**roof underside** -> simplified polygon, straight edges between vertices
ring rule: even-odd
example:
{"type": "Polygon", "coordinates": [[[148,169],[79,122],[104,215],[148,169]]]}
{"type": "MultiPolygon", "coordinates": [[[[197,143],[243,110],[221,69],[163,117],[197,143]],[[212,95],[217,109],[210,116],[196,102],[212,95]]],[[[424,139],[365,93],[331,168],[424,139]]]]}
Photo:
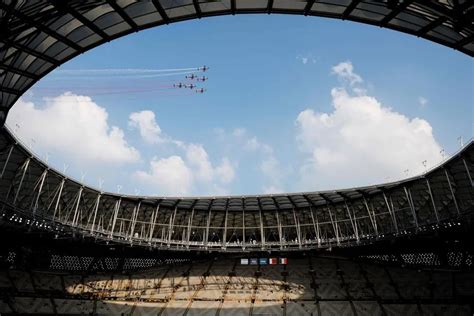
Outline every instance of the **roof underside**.
{"type": "Polygon", "coordinates": [[[142,1],[126,0],[75,0],[71,1],[51,0],[5,0],[0,2],[0,119],[5,120],[8,111],[19,97],[38,80],[63,63],[88,50],[122,36],[151,27],[191,19],[220,15],[247,13],[276,13],[318,16],[349,20],[387,28],[415,35],[460,51],[470,56],[474,56],[474,2],[469,0],[391,0],[381,1],[337,0],[304,1],[286,0],[149,0],[142,1]]]}

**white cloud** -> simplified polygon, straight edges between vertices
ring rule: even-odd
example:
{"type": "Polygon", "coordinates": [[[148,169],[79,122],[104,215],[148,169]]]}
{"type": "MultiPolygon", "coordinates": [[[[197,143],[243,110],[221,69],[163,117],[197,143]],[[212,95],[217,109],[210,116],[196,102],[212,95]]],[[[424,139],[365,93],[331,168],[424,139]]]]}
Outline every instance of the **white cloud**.
{"type": "Polygon", "coordinates": [[[129,117],[129,126],[133,129],[138,129],[142,138],[149,144],[154,144],[159,143],[164,141],[161,134],[162,132],[160,127],[156,121],[154,112],[147,110],[131,113],[129,117]]]}
{"type": "Polygon", "coordinates": [[[38,146],[47,151],[66,156],[68,161],[72,160],[84,164],[115,163],[117,164],[135,162],[139,159],[139,152],[133,147],[129,145],[125,139],[123,130],[115,126],[110,126],[108,120],[108,114],[106,110],[98,105],[89,97],[67,92],[57,97],[45,99],[45,105],[40,107],[31,102],[27,102],[21,99],[17,102],[8,115],[7,123],[11,126],[21,126],[15,131],[22,140],[34,139],[38,146]]]}
{"type": "Polygon", "coordinates": [[[235,177],[235,171],[234,166],[233,166],[228,158],[223,158],[221,163],[220,165],[216,167],[215,171],[216,177],[218,177],[221,182],[225,184],[229,183],[233,181],[235,177]]]}
{"type": "Polygon", "coordinates": [[[180,156],[171,156],[163,159],[153,158],[150,163],[150,167],[148,172],[140,171],[135,172],[134,177],[144,185],[152,186],[158,195],[182,195],[189,194],[192,188],[193,182],[193,174],[191,169],[186,164],[180,156]]]}
{"type": "Polygon", "coordinates": [[[428,99],[422,96],[421,95],[418,99],[418,101],[421,107],[425,107],[428,103],[429,102],[428,99]]]}
{"type": "MultiPolygon", "coordinates": [[[[299,114],[296,120],[296,124],[298,131],[297,140],[302,151],[307,154],[307,161],[300,170],[302,181],[304,187],[322,188],[361,185],[385,181],[388,176],[392,179],[403,177],[403,170],[409,169],[412,174],[425,171],[421,162],[426,159],[429,165],[433,165],[441,160],[440,147],[434,138],[431,125],[425,120],[418,118],[409,118],[383,105],[375,97],[357,94],[353,95],[343,88],[334,88],[331,93],[334,111],[330,113],[317,113],[311,109],[306,109],[299,114]]],[[[338,67],[338,71],[352,78],[359,78],[352,82],[362,82],[362,78],[353,72],[351,62],[346,62],[344,67],[338,67]]]]}
{"type": "Polygon", "coordinates": [[[332,67],[332,74],[336,75],[341,79],[348,82],[351,86],[362,83],[363,81],[361,77],[358,74],[354,73],[354,68],[351,62],[350,61],[346,61],[338,64],[332,67]]]}
{"type": "Polygon", "coordinates": [[[207,152],[201,144],[184,144],[183,148],[185,152],[184,158],[178,155],[174,155],[167,158],[160,159],[156,158],[151,161],[148,171],[138,171],[133,174],[134,178],[143,184],[152,185],[154,194],[163,195],[163,194],[182,195],[187,195],[192,194],[197,190],[211,194],[223,194],[227,192],[226,186],[233,181],[235,177],[235,169],[229,159],[224,157],[219,165],[214,167],[210,160],[207,152]]]}

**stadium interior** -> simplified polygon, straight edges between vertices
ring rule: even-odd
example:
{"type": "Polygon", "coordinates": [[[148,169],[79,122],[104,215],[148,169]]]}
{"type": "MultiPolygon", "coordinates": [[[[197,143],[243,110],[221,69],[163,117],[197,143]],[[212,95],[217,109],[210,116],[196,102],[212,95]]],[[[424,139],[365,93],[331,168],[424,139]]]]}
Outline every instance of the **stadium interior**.
{"type": "Polygon", "coordinates": [[[474,57],[474,3],[469,0],[395,0],[379,1],[341,0],[313,1],[259,0],[176,1],[156,0],[21,1],[5,0],[0,2],[0,202],[0,315],[472,315],[474,311],[473,233],[474,229],[474,141],[470,142],[442,163],[422,175],[379,185],[330,191],[252,196],[213,197],[147,197],[107,193],[69,178],[34,155],[3,125],[9,110],[22,94],[48,73],[72,58],[106,42],[151,27],[207,16],[255,13],[282,13],[334,18],[381,26],[427,39],[474,57]]]}

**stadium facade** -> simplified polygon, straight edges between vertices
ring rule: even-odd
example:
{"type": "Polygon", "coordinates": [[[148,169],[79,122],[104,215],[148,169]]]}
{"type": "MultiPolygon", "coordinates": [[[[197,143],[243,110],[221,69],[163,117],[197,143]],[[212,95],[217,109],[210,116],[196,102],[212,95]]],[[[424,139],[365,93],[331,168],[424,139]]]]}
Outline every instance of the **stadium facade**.
{"type": "MultiPolygon", "coordinates": [[[[103,192],[67,177],[40,160],[16,139],[5,126],[0,130],[0,314],[27,314],[242,315],[254,314],[277,315],[394,315],[401,314],[472,315],[474,308],[474,275],[473,271],[474,145],[472,141],[440,165],[422,175],[391,183],[341,190],[271,195],[219,197],[154,197],[122,195],[103,192]]],[[[474,2],[461,0],[401,1],[365,1],[351,0],[299,1],[276,0],[168,1],[162,0],[140,1],[51,1],[1,1],[0,6],[0,110],[2,123],[15,101],[38,80],[66,61],[101,44],[142,29],[189,19],[228,14],[253,13],[284,13],[338,18],[389,28],[418,36],[474,56],[474,2]]]]}

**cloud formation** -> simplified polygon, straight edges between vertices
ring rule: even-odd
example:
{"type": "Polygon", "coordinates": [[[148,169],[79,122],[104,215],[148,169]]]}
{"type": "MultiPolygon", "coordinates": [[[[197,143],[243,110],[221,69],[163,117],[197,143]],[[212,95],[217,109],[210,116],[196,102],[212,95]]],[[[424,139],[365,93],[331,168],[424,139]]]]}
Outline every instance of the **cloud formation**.
{"type": "Polygon", "coordinates": [[[206,151],[202,145],[198,144],[185,145],[185,151],[184,158],[178,155],[174,155],[166,158],[159,158],[155,157],[151,160],[148,171],[136,171],[132,176],[141,183],[148,186],[152,186],[154,194],[163,195],[188,195],[194,193],[198,187],[200,192],[207,192],[216,194],[228,194],[227,190],[225,186],[234,180],[235,176],[235,170],[229,159],[224,157],[217,166],[213,166],[206,151]]]}
{"type": "MultiPolygon", "coordinates": [[[[320,189],[336,188],[335,187],[359,185],[398,179],[403,175],[403,171],[407,169],[413,174],[423,172],[424,168],[421,162],[427,160],[429,166],[441,161],[440,147],[434,138],[431,125],[425,120],[418,118],[410,118],[383,105],[375,98],[347,88],[333,88],[331,92],[333,111],[329,113],[318,113],[311,109],[306,109],[299,114],[295,122],[297,129],[297,140],[300,150],[307,155],[307,159],[300,171],[303,187],[312,187],[320,189]]],[[[351,62],[345,62],[333,67],[333,72],[341,79],[346,81],[351,86],[364,80],[354,72],[351,62]]]]}
{"type": "Polygon", "coordinates": [[[333,74],[337,75],[339,79],[346,81],[352,86],[356,85],[354,84],[359,84],[363,82],[362,78],[357,74],[354,72],[354,68],[351,62],[350,61],[346,61],[338,64],[332,67],[332,74],[333,74]]]}
{"type": "Polygon", "coordinates": [[[126,141],[123,130],[116,126],[110,126],[107,111],[98,105],[89,97],[67,92],[56,97],[45,99],[45,106],[38,106],[32,102],[28,102],[22,99],[17,102],[8,115],[7,124],[13,127],[17,125],[21,126],[15,132],[23,140],[34,139],[36,145],[44,150],[67,156],[69,160],[73,160],[82,164],[112,163],[117,164],[131,163],[139,160],[140,156],[139,152],[126,141]]]}
{"type": "Polygon", "coordinates": [[[164,141],[161,134],[162,132],[160,127],[156,121],[154,112],[147,110],[131,113],[129,117],[129,127],[133,129],[138,129],[141,136],[146,143],[153,144],[160,143],[164,141]]]}
{"type": "Polygon", "coordinates": [[[235,168],[228,158],[223,157],[218,165],[214,166],[211,161],[207,152],[202,144],[196,144],[175,140],[168,136],[165,136],[156,120],[155,114],[151,111],[146,110],[139,112],[134,112],[129,117],[129,126],[139,130],[140,134],[144,141],[150,144],[166,143],[176,145],[176,149],[182,151],[182,155],[176,154],[165,158],[153,157],[150,162],[148,171],[139,170],[133,173],[132,177],[140,183],[152,188],[153,193],[160,195],[184,195],[191,194],[196,191],[213,193],[217,192],[221,194],[228,193],[226,186],[234,180],[235,176],[235,168]]]}

